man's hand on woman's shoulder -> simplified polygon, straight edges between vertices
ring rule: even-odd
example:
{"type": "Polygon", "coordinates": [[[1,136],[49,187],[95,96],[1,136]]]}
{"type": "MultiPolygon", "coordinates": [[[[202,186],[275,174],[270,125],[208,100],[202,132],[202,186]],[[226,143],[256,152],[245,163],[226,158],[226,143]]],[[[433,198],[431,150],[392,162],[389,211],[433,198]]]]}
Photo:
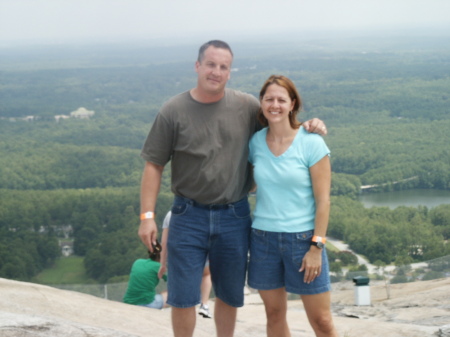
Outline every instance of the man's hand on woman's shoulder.
{"type": "Polygon", "coordinates": [[[311,133],[316,133],[323,136],[328,134],[327,133],[327,129],[324,122],[321,120],[317,118],[313,118],[313,119],[307,121],[302,124],[306,131],[310,132],[311,133]]]}

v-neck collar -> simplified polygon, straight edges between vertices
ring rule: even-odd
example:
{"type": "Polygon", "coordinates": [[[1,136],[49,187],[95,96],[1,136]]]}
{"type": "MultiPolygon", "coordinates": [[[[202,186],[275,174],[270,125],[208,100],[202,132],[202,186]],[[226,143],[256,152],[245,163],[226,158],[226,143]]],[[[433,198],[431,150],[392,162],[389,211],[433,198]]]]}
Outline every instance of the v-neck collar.
{"type": "Polygon", "coordinates": [[[303,126],[299,126],[301,127],[298,129],[296,134],[291,143],[285,151],[281,154],[277,156],[271,151],[269,146],[267,142],[267,133],[269,129],[268,127],[264,129],[263,139],[264,143],[264,147],[266,151],[270,154],[271,157],[276,159],[280,159],[290,152],[293,147],[293,145],[297,140],[298,137],[300,137],[300,134],[302,130],[303,126]]]}

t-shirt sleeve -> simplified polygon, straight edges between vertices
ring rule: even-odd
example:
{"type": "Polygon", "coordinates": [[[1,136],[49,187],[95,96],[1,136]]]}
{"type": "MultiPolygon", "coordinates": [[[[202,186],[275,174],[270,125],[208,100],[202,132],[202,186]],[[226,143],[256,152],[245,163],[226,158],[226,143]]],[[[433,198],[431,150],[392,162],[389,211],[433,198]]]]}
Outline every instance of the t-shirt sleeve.
{"type": "Polygon", "coordinates": [[[312,167],[314,165],[324,157],[330,155],[330,151],[324,140],[322,136],[315,134],[308,134],[308,140],[305,144],[308,161],[308,167],[312,167]]]}
{"type": "Polygon", "coordinates": [[[141,157],[147,161],[154,163],[161,166],[165,166],[170,159],[172,154],[174,141],[173,123],[172,123],[169,115],[164,112],[164,107],[157,116],[154,122],[143,146],[141,153],[141,157]]]}

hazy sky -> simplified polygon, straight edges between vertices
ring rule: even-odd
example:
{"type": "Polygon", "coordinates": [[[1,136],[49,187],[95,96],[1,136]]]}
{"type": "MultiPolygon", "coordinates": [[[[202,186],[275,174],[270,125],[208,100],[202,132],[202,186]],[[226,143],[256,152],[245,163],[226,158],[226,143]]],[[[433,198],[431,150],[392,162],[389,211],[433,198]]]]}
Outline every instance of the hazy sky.
{"type": "Polygon", "coordinates": [[[0,42],[14,42],[38,40],[59,41],[69,42],[73,40],[103,38],[113,40],[128,38],[145,38],[152,39],[174,37],[223,38],[230,35],[252,35],[256,33],[269,34],[284,32],[291,30],[299,31],[318,30],[337,30],[350,29],[354,31],[377,28],[384,28],[388,29],[417,27],[426,29],[434,27],[450,27],[450,0],[225,0],[221,1],[209,0],[0,0],[0,42]]]}

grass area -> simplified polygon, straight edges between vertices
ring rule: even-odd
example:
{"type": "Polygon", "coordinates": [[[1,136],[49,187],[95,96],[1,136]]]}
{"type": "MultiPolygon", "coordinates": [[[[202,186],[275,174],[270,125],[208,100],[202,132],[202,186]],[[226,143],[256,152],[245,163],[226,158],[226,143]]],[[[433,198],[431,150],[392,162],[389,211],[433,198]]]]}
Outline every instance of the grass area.
{"type": "Polygon", "coordinates": [[[87,276],[85,270],[82,257],[71,256],[69,257],[60,258],[54,263],[56,264],[52,267],[44,270],[36,276],[33,280],[33,282],[44,284],[52,285],[63,284],[74,284],[97,283],[91,279],[87,276]]]}
{"type": "Polygon", "coordinates": [[[335,246],[328,241],[326,244],[326,248],[331,251],[335,252],[339,252],[340,250],[335,246]]]}

